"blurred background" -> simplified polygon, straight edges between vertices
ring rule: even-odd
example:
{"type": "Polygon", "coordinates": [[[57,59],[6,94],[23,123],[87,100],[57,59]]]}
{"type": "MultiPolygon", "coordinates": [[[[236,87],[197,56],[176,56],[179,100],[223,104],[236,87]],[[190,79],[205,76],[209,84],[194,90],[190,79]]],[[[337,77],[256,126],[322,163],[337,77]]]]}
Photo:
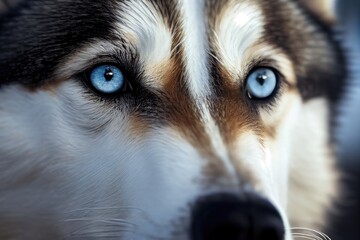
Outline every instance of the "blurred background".
{"type": "Polygon", "coordinates": [[[339,30],[342,32],[341,37],[344,43],[344,46],[348,55],[349,67],[351,71],[348,88],[339,109],[340,114],[338,119],[339,125],[336,132],[336,137],[339,144],[339,164],[344,173],[343,184],[344,195],[342,200],[338,205],[341,211],[334,214],[333,226],[328,230],[333,240],[360,240],[360,0],[338,0],[337,9],[340,22],[339,30]]]}
{"type": "MultiPolygon", "coordinates": [[[[331,227],[325,232],[334,240],[360,240],[360,0],[338,0],[336,9],[339,16],[339,31],[348,56],[349,66],[351,72],[349,82],[346,93],[339,108],[339,116],[338,120],[339,124],[336,130],[336,138],[338,142],[339,166],[343,170],[344,174],[342,189],[344,190],[344,195],[342,200],[337,203],[339,211],[335,211],[332,215],[333,222],[331,227]]],[[[0,0],[0,12],[10,7],[20,0],[0,0]]]]}

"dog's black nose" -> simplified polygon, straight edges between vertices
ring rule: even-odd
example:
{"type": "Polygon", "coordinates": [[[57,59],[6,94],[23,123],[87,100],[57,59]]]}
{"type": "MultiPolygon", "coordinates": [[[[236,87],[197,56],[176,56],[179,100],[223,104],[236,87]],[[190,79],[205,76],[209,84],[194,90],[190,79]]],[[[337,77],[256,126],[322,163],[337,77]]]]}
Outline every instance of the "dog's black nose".
{"type": "Polygon", "coordinates": [[[253,193],[247,193],[239,197],[228,194],[221,194],[213,195],[200,199],[195,206],[192,217],[191,234],[191,240],[283,240],[285,235],[284,226],[280,215],[273,205],[265,199],[253,193]]]}

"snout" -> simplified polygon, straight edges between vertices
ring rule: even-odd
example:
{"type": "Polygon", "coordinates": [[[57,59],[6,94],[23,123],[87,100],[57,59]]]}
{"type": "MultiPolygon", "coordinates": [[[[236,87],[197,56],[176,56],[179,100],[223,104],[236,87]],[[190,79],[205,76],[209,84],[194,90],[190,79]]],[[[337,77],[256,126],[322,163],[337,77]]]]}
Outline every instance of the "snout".
{"type": "Polygon", "coordinates": [[[205,197],[199,200],[195,205],[192,216],[191,235],[191,240],[283,240],[285,235],[284,225],[280,215],[273,205],[265,199],[253,193],[241,194],[241,197],[229,194],[218,194],[205,197]]]}

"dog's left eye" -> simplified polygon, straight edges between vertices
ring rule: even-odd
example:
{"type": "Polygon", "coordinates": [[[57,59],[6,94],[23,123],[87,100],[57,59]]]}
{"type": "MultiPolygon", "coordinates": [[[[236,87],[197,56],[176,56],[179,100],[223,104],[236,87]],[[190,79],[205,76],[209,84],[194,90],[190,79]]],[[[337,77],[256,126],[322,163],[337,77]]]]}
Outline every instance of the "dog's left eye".
{"type": "Polygon", "coordinates": [[[251,74],[247,77],[246,84],[246,89],[250,98],[260,99],[264,99],[269,97],[275,92],[278,81],[278,78],[276,73],[270,68],[258,68],[251,72],[251,74]]]}
{"type": "Polygon", "coordinates": [[[104,94],[113,94],[118,92],[124,89],[126,85],[126,81],[122,72],[119,68],[113,65],[107,64],[103,65],[101,65],[94,68],[90,71],[89,77],[89,81],[93,88],[97,91],[104,94]]]}

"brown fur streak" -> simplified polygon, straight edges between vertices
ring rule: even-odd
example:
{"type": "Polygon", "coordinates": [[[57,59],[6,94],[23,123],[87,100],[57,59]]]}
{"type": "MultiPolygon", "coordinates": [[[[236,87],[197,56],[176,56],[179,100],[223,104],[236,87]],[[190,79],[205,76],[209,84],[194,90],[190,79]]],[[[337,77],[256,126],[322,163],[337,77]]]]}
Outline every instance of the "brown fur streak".
{"type": "Polygon", "coordinates": [[[210,141],[206,135],[200,119],[201,119],[200,113],[196,109],[195,103],[194,103],[191,98],[188,90],[185,84],[185,80],[186,76],[184,73],[184,68],[180,67],[183,63],[178,63],[176,68],[172,70],[172,74],[167,76],[171,78],[171,80],[168,80],[165,89],[166,94],[164,94],[163,102],[165,103],[170,124],[178,128],[179,132],[183,134],[193,145],[197,146],[201,146],[205,147],[210,145],[210,141]]]}
{"type": "MultiPolygon", "coordinates": [[[[215,120],[218,124],[226,144],[230,145],[243,133],[250,130],[257,132],[260,132],[261,125],[258,121],[258,112],[246,97],[246,93],[241,79],[238,80],[239,84],[234,82],[231,75],[225,67],[221,63],[217,61],[218,54],[216,48],[213,44],[215,41],[215,36],[210,31],[208,34],[211,52],[210,60],[211,70],[211,80],[213,84],[213,89],[216,94],[216,99],[212,105],[211,112],[215,120]]],[[[208,18],[207,21],[209,29],[214,29],[216,24],[220,20],[231,1],[227,0],[223,0],[221,1],[206,1],[206,8],[208,18]]]]}
{"type": "Polygon", "coordinates": [[[220,130],[226,143],[231,144],[242,133],[251,129],[253,130],[258,127],[257,121],[258,114],[255,108],[250,103],[246,96],[244,89],[237,84],[232,84],[231,77],[225,69],[214,60],[213,59],[212,74],[212,81],[216,83],[217,95],[215,100],[212,105],[211,112],[215,120],[219,125],[220,130]]]}
{"type": "MultiPolygon", "coordinates": [[[[172,1],[155,0],[150,1],[161,15],[171,31],[173,37],[172,39],[171,56],[168,62],[162,66],[162,68],[158,77],[165,83],[162,91],[158,92],[157,94],[161,103],[164,113],[163,117],[166,119],[164,123],[176,127],[180,133],[194,145],[199,146],[209,146],[209,140],[205,135],[200,122],[200,116],[190,96],[189,91],[186,86],[186,81],[184,57],[184,47],[181,43],[184,36],[181,25],[181,20],[177,1],[172,1]]],[[[146,126],[150,127],[151,123],[144,118],[138,115],[132,119],[135,128],[140,126],[141,132],[146,129],[146,126]]]]}

